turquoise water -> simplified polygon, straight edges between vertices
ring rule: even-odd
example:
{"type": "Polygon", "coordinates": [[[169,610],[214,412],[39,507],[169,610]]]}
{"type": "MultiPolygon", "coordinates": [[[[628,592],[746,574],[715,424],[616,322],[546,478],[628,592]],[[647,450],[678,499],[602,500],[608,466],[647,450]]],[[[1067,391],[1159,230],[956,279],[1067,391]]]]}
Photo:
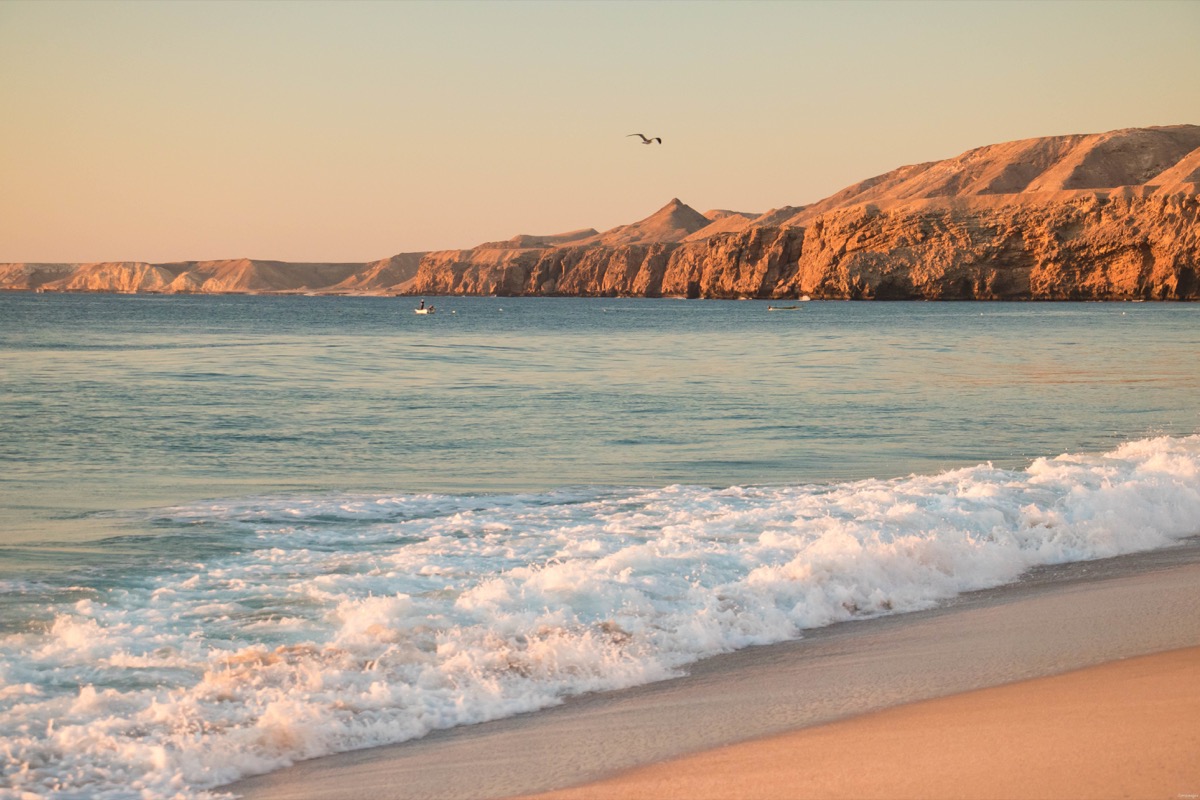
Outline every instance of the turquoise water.
{"type": "Polygon", "coordinates": [[[6,544],[51,538],[77,540],[108,529],[99,512],[207,497],[302,489],[480,492],[539,490],[563,485],[774,484],[891,477],[989,461],[1010,466],[1059,452],[1104,450],[1123,440],[1200,430],[1200,306],[1168,304],[808,303],[800,311],[767,313],[765,303],[632,300],[440,298],[435,316],[413,315],[408,300],[392,298],[196,297],[0,294],[0,393],[3,536],[6,544]]]}
{"type": "Polygon", "coordinates": [[[208,789],[306,757],[413,738],[432,730],[543,708],[573,694],[664,679],[711,654],[800,636],[818,625],[930,607],[961,592],[1014,581],[1030,567],[1165,546],[1200,531],[1200,306],[1176,304],[806,303],[799,310],[768,313],[766,303],[653,300],[435,298],[436,315],[415,316],[409,298],[190,297],[0,294],[0,787],[52,798],[201,797],[208,789]]]}

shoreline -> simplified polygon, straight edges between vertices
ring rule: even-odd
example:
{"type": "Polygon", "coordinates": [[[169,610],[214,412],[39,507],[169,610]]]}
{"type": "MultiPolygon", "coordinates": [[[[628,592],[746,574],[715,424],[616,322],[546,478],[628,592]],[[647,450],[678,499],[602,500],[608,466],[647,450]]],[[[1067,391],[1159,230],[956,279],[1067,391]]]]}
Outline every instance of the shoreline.
{"type": "Polygon", "coordinates": [[[651,764],[929,700],[1056,675],[1121,660],[1200,645],[1200,539],[1193,538],[1177,546],[1154,551],[1034,570],[1018,583],[963,595],[934,609],[839,624],[807,632],[804,639],[730,653],[695,663],[684,677],[620,691],[574,698],[545,711],[437,732],[408,742],[315,759],[219,788],[254,800],[327,799],[367,796],[400,800],[509,797],[534,794],[590,783],[651,764]]]}
{"type": "MultiPolygon", "coordinates": [[[[630,294],[613,295],[597,294],[498,294],[455,292],[451,293],[374,290],[353,290],[333,291],[300,289],[207,291],[202,292],[120,291],[77,289],[72,290],[0,287],[0,293],[87,296],[128,296],[182,298],[209,297],[325,297],[401,299],[426,297],[447,298],[543,299],[620,300],[663,300],[753,302],[796,302],[806,295],[788,296],[771,296],[690,297],[684,294],[668,294],[653,296],[630,294]]],[[[1200,298],[1150,298],[1135,296],[1084,298],[1052,297],[963,298],[953,297],[931,298],[860,298],[808,295],[811,302],[915,303],[1055,304],[1089,304],[1094,303],[1117,304],[1191,304],[1200,302],[1200,298]]]]}
{"type": "Polygon", "coordinates": [[[925,800],[969,800],[1055,798],[1195,798],[1200,792],[1200,729],[1195,723],[1200,714],[1200,650],[1199,646],[1110,662],[1065,673],[903,705],[836,722],[707,751],[635,769],[601,781],[527,797],[531,800],[617,800],[717,798],[784,800],[801,797],[847,800],[918,798],[925,800]]]}

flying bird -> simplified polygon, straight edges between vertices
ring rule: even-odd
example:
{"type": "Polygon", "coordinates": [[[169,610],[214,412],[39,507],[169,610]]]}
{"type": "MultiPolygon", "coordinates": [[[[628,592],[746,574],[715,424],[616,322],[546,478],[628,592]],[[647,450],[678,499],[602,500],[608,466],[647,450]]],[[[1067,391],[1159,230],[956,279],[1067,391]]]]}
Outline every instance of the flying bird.
{"type": "Polygon", "coordinates": [[[641,137],[642,143],[648,145],[654,143],[662,143],[661,137],[648,138],[644,135],[640,133],[634,133],[632,134],[628,134],[627,137],[636,136],[641,137]]]}

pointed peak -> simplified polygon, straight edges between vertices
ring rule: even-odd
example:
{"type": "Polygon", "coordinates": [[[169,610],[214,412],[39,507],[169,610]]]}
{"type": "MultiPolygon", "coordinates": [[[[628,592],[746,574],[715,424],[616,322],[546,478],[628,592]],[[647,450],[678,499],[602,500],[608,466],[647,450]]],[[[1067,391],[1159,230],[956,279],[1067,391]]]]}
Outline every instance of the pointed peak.
{"type": "Polygon", "coordinates": [[[670,242],[679,242],[692,233],[711,223],[708,219],[677,198],[673,198],[670,202],[649,216],[637,222],[615,228],[599,235],[588,241],[612,246],[637,243],[670,242]]]}
{"type": "Polygon", "coordinates": [[[675,217],[683,215],[689,218],[704,218],[703,215],[677,198],[674,198],[646,219],[654,219],[668,216],[675,217]]]}
{"type": "Polygon", "coordinates": [[[656,214],[671,213],[683,210],[694,210],[684,203],[678,198],[672,198],[671,200],[656,212],[656,214]]]}

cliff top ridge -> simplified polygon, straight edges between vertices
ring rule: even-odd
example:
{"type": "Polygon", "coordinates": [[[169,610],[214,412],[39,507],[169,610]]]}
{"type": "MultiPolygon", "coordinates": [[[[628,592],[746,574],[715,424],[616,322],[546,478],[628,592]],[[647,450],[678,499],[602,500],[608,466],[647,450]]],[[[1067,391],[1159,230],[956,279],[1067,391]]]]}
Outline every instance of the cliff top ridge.
{"type": "Polygon", "coordinates": [[[914,200],[957,200],[1018,195],[1034,200],[1033,196],[1134,187],[1196,192],[1194,184],[1200,179],[1200,124],[1121,129],[1104,133],[1043,137],[1013,141],[974,148],[950,159],[905,166],[852,185],[816,203],[800,208],[786,220],[770,212],[754,222],[758,227],[770,224],[802,225],[824,213],[842,207],[865,204],[889,205],[914,200]]]}

